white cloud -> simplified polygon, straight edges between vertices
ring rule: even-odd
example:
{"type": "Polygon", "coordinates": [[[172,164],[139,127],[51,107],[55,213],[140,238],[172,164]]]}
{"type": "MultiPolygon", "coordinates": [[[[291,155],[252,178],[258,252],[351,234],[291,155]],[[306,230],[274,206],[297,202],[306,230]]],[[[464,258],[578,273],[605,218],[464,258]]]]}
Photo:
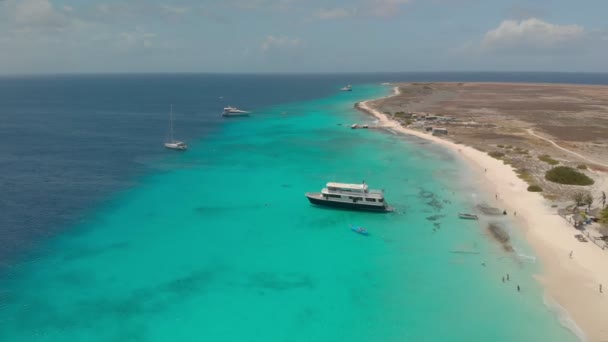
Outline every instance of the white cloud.
{"type": "Polygon", "coordinates": [[[482,50],[536,50],[552,50],[572,47],[582,42],[587,37],[587,33],[583,27],[578,25],[559,25],[548,23],[536,18],[532,18],[520,21],[508,20],[502,22],[498,27],[486,33],[481,43],[482,50]]]}
{"type": "Polygon", "coordinates": [[[17,24],[23,27],[50,27],[59,28],[67,26],[69,23],[69,19],[63,14],[55,9],[49,0],[23,0],[21,1],[7,1],[9,7],[12,2],[13,19],[17,24]]]}
{"type": "Polygon", "coordinates": [[[370,0],[367,6],[370,15],[380,17],[389,17],[394,16],[398,14],[400,9],[400,6],[409,3],[413,0],[370,0]]]}
{"type": "Polygon", "coordinates": [[[262,43],[261,46],[262,51],[267,51],[274,48],[292,48],[297,47],[301,45],[300,39],[294,38],[285,37],[285,36],[276,37],[272,35],[268,35],[262,43]]]}
{"type": "Polygon", "coordinates": [[[322,9],[317,12],[316,15],[317,18],[325,20],[336,19],[350,17],[354,16],[358,13],[356,8],[351,9],[341,8],[334,8],[332,9],[322,9]]]}
{"type": "Polygon", "coordinates": [[[317,18],[323,20],[339,19],[351,17],[379,17],[384,18],[397,16],[400,12],[401,5],[403,5],[411,2],[414,0],[364,0],[355,7],[351,8],[341,8],[341,7],[329,9],[323,8],[317,11],[314,15],[317,18]]]}
{"type": "Polygon", "coordinates": [[[165,5],[160,5],[161,10],[165,13],[170,15],[174,15],[178,16],[187,14],[192,10],[188,7],[179,6],[165,5]]]}
{"type": "Polygon", "coordinates": [[[289,9],[292,4],[299,0],[223,0],[222,4],[226,5],[243,10],[267,9],[276,10],[284,10],[289,9]]]}
{"type": "Polygon", "coordinates": [[[147,31],[140,27],[138,27],[134,30],[120,33],[120,41],[119,39],[118,44],[119,48],[128,49],[151,48],[153,46],[153,42],[156,37],[156,34],[147,31]]]}

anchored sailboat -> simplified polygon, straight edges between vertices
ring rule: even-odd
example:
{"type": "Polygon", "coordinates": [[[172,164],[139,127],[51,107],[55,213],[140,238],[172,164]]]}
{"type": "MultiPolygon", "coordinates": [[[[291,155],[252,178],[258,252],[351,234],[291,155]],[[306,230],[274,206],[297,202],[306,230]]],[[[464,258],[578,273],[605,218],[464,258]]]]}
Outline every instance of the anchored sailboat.
{"type": "Polygon", "coordinates": [[[169,149],[179,150],[183,150],[182,151],[187,149],[187,145],[183,142],[175,140],[174,137],[173,119],[173,115],[172,104],[169,116],[169,135],[168,139],[164,144],[165,147],[169,149]]]}

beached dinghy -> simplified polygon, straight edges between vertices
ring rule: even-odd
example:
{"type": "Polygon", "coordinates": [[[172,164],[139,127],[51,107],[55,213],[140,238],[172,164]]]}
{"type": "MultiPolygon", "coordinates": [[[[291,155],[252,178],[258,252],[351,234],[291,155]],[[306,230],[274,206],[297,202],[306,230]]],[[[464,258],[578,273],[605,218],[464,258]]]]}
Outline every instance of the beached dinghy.
{"type": "Polygon", "coordinates": [[[464,213],[460,213],[458,214],[459,218],[463,219],[478,220],[478,216],[473,214],[464,213]]]}
{"type": "Polygon", "coordinates": [[[369,235],[367,230],[365,228],[361,227],[353,226],[351,224],[351,229],[352,231],[362,235],[368,236],[369,235]]]}

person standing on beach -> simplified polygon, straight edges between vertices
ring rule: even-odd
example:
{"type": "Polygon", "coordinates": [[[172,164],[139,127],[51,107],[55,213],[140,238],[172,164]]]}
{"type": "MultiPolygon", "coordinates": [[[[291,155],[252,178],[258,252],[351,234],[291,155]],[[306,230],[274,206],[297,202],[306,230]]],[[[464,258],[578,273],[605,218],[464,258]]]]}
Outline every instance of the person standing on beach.
{"type": "Polygon", "coordinates": [[[570,259],[572,259],[573,255],[573,251],[572,250],[569,254],[570,259]]]}
{"type": "Polygon", "coordinates": [[[521,286],[517,285],[517,291],[520,292],[520,287],[521,286]]]}
{"type": "Polygon", "coordinates": [[[506,275],[506,280],[509,281],[509,274],[506,275]]]}
{"type": "Polygon", "coordinates": [[[503,284],[505,282],[505,278],[503,275],[502,280],[503,284]]]}
{"type": "Polygon", "coordinates": [[[603,293],[602,288],[602,284],[599,284],[599,292],[602,293],[603,293]]]}

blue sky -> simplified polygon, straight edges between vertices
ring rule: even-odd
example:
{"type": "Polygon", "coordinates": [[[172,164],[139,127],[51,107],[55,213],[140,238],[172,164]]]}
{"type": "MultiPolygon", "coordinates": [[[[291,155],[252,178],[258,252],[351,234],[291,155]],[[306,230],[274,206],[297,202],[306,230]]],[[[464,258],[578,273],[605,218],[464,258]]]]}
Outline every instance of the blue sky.
{"type": "Polygon", "coordinates": [[[371,0],[331,1],[303,0],[172,0],[0,0],[0,74],[21,73],[106,72],[294,72],[407,71],[573,71],[608,72],[608,1],[604,0],[371,0]]]}

